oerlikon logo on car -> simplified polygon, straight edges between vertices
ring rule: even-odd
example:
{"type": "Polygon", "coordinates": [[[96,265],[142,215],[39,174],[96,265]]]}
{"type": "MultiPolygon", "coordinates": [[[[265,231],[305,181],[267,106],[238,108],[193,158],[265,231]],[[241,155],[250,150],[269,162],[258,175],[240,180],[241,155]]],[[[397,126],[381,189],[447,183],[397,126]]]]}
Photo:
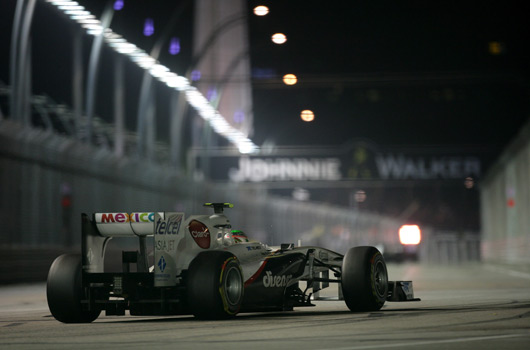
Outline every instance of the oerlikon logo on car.
{"type": "Polygon", "coordinates": [[[188,229],[191,235],[199,247],[207,250],[210,246],[210,233],[206,225],[196,220],[192,220],[189,224],[188,229]]]}

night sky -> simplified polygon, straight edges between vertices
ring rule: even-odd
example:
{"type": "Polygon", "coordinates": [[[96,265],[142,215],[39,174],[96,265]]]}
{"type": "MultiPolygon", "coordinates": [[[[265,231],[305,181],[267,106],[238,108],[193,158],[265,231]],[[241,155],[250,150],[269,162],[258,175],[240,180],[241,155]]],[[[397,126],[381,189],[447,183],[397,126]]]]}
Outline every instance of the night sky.
{"type": "Polygon", "coordinates": [[[301,130],[301,139],[308,143],[339,144],[350,138],[366,137],[380,144],[478,144],[499,146],[505,143],[522,122],[528,118],[529,96],[528,82],[530,33],[527,18],[515,2],[475,2],[373,1],[368,2],[270,1],[271,13],[269,18],[252,18],[253,65],[257,67],[272,67],[278,74],[295,73],[301,82],[293,87],[284,87],[269,80],[255,83],[256,123],[256,141],[270,139],[280,144],[300,142],[290,138],[293,129],[301,130]],[[283,48],[263,45],[259,38],[270,28],[287,33],[289,40],[283,48]],[[314,110],[317,119],[308,126],[296,118],[297,112],[306,108],[314,110]],[[264,121],[263,114],[281,121],[280,134],[274,134],[277,125],[264,121]],[[490,42],[498,42],[502,50],[497,54],[489,53],[490,42]],[[274,101],[281,99],[280,108],[275,108],[274,101]]]}

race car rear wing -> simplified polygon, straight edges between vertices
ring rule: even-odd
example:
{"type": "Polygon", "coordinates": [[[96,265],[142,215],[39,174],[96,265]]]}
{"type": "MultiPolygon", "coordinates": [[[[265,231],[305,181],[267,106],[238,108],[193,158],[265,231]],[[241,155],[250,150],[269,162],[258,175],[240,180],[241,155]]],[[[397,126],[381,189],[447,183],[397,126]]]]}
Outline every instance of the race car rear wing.
{"type": "Polygon", "coordinates": [[[123,272],[129,272],[129,264],[136,265],[136,273],[154,273],[154,287],[174,286],[177,282],[176,278],[178,265],[177,246],[182,239],[194,239],[192,231],[189,235],[179,234],[185,218],[184,212],[137,212],[135,213],[97,213],[90,215],[82,213],[82,252],[83,272],[88,273],[104,273],[105,251],[109,241],[113,238],[132,237],[137,237],[139,242],[139,251],[122,251],[123,272]],[[153,259],[158,268],[149,269],[147,249],[147,236],[153,236],[153,259]]]}
{"type": "MultiPolygon", "coordinates": [[[[127,262],[136,263],[138,272],[148,272],[146,237],[154,234],[155,230],[154,220],[155,222],[155,212],[137,212],[133,213],[117,212],[112,213],[95,213],[90,216],[84,213],[82,215],[82,253],[83,271],[90,273],[95,273],[104,272],[104,266],[105,252],[107,245],[111,238],[116,237],[139,237],[139,252],[123,252],[124,265],[127,262]]],[[[164,218],[164,213],[157,213],[160,217],[164,218]]]]}

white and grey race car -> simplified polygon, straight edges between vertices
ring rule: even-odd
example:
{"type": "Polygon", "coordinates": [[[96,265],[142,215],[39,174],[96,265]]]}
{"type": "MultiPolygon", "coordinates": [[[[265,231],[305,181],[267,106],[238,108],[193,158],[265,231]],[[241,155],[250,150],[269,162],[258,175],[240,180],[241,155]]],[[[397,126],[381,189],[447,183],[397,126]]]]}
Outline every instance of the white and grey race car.
{"type": "Polygon", "coordinates": [[[233,229],[223,210],[234,206],[228,203],[206,203],[205,206],[213,208],[213,215],[197,215],[186,218],[184,213],[173,212],[127,213],[96,213],[92,215],[82,214],[82,254],[67,254],[59,256],[50,267],[47,283],[47,298],[50,311],[57,320],[66,323],[81,323],[94,321],[104,309],[106,315],[124,315],[127,309],[130,315],[176,315],[191,314],[200,319],[217,319],[230,318],[241,312],[292,310],[296,307],[313,306],[312,301],[319,299],[320,291],[333,283],[339,284],[337,299],[344,300],[351,311],[378,311],[386,301],[416,301],[411,281],[389,281],[385,261],[382,255],[375,247],[365,246],[351,248],[345,255],[323,248],[314,246],[296,247],[292,244],[283,244],[277,249],[249,239],[243,232],[233,229]],[[139,251],[122,251],[122,272],[104,272],[105,249],[111,238],[138,236],[139,251]]]}

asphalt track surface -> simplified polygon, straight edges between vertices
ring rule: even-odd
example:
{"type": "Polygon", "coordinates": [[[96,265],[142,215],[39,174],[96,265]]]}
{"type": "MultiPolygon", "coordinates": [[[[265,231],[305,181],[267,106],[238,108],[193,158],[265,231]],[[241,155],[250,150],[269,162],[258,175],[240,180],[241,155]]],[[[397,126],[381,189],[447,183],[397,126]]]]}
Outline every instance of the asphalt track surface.
{"type": "Polygon", "coordinates": [[[389,277],[394,280],[414,280],[415,296],[422,298],[422,302],[402,303],[387,303],[381,311],[366,313],[350,313],[342,301],[316,301],[313,308],[299,308],[292,312],[240,314],[235,319],[226,321],[199,321],[190,316],[162,317],[101,316],[92,324],[61,324],[52,317],[47,308],[44,283],[0,287],[0,349],[9,349],[234,349],[417,349],[530,349],[530,271],[490,265],[470,265],[446,267],[406,264],[402,265],[389,265],[389,277]]]}

